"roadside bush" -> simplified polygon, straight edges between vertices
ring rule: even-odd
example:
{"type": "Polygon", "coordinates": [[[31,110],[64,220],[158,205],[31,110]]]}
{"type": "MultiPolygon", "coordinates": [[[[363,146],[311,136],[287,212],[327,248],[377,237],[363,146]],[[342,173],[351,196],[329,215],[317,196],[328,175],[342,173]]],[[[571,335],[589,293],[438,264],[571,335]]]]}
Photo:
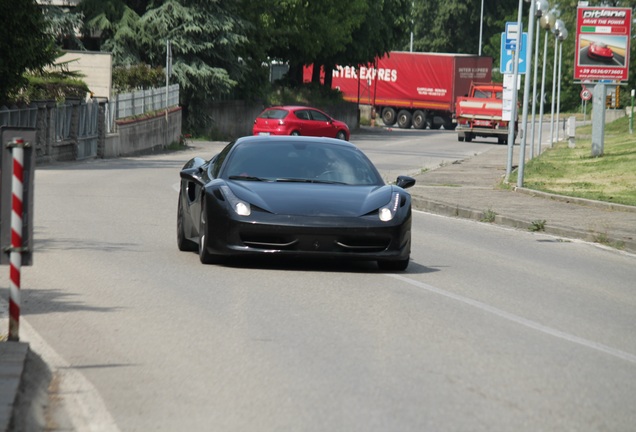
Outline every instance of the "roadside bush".
{"type": "Polygon", "coordinates": [[[10,94],[9,97],[13,103],[23,103],[27,104],[37,100],[51,100],[62,101],[68,98],[79,98],[83,99],[89,91],[87,84],[79,78],[71,78],[58,73],[45,73],[38,74],[25,74],[27,84],[15,94],[10,94]]]}
{"type": "Polygon", "coordinates": [[[145,64],[138,64],[131,66],[120,66],[114,67],[112,72],[113,88],[116,92],[127,93],[139,89],[155,88],[165,86],[165,72],[163,67],[157,67],[153,68],[145,64]]]}

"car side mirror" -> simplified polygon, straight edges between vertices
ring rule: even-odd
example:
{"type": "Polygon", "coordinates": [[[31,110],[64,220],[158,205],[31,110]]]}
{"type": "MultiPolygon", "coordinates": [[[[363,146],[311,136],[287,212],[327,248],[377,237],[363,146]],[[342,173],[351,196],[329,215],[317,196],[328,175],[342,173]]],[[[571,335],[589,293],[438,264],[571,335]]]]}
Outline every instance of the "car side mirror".
{"type": "Polygon", "coordinates": [[[201,167],[195,167],[193,168],[185,169],[180,172],[180,177],[185,180],[190,181],[197,182],[201,182],[201,171],[202,173],[201,167]]]}
{"type": "Polygon", "coordinates": [[[414,178],[407,176],[398,176],[396,181],[396,185],[404,189],[410,188],[411,187],[415,185],[416,181],[414,178]]]}

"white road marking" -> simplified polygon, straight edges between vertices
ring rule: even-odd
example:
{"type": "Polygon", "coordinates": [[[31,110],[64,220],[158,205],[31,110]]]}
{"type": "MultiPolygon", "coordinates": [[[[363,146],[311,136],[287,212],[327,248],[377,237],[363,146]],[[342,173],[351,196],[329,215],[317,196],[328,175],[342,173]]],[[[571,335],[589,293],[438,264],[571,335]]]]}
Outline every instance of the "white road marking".
{"type": "Polygon", "coordinates": [[[386,276],[394,278],[409,284],[428,291],[463,303],[518,324],[554,337],[562,339],[615,357],[636,364],[636,355],[619,350],[599,343],[575,336],[507,312],[484,303],[441,289],[435,287],[428,284],[413,280],[397,274],[386,274],[386,276]]]}

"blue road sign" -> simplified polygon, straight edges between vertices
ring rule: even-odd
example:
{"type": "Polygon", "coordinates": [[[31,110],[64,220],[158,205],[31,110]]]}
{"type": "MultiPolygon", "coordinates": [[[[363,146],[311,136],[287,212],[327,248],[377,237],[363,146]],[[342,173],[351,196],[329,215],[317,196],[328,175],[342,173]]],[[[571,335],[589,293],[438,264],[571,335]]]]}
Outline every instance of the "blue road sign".
{"type": "MultiPolygon", "coordinates": [[[[500,72],[503,74],[510,74],[514,73],[514,49],[507,48],[508,44],[506,34],[502,32],[501,37],[501,45],[500,68],[500,72]]],[[[526,56],[527,38],[528,36],[526,31],[522,33],[521,48],[519,54],[519,61],[518,74],[526,74],[526,56]]]]}

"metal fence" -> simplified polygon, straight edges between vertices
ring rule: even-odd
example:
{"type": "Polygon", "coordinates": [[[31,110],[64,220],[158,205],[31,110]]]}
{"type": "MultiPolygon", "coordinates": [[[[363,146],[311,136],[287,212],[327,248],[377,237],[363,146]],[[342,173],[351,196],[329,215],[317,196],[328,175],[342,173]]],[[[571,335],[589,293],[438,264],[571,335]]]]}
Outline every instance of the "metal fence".
{"type": "Polygon", "coordinates": [[[19,108],[15,106],[10,108],[5,106],[0,106],[0,126],[25,127],[36,127],[38,109],[36,105],[32,104],[24,108],[19,108]]]}
{"type": "Polygon", "coordinates": [[[34,104],[21,108],[15,107],[9,108],[5,106],[0,107],[0,126],[22,127],[37,128],[41,137],[36,148],[40,155],[48,155],[53,146],[75,145],[75,150],[71,152],[75,159],[83,159],[97,156],[99,121],[99,112],[100,108],[98,100],[90,100],[77,103],[67,102],[58,103],[52,106],[44,105],[39,107],[34,104]],[[42,115],[41,124],[38,124],[38,112],[42,115]]]}
{"type": "Polygon", "coordinates": [[[97,156],[98,138],[99,112],[99,104],[96,100],[85,104],[81,104],[79,108],[78,136],[77,153],[77,159],[82,159],[97,156]]]}
{"type": "Polygon", "coordinates": [[[177,106],[179,105],[179,85],[175,84],[168,87],[167,92],[165,87],[142,90],[130,93],[114,94],[106,105],[106,129],[107,133],[115,131],[116,125],[115,121],[119,119],[136,116],[177,106]]]}

